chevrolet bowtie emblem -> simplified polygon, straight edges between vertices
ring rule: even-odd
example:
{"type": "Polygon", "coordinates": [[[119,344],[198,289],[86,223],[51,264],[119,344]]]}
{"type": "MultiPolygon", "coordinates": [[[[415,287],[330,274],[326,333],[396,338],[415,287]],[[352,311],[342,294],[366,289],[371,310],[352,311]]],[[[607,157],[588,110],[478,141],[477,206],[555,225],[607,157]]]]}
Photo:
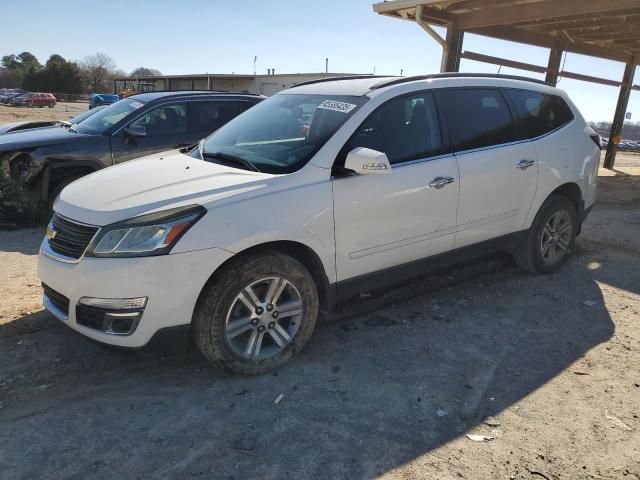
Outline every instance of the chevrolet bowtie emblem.
{"type": "Polygon", "coordinates": [[[50,223],[47,227],[46,236],[48,240],[53,240],[56,236],[58,232],[55,230],[51,224],[50,223]]]}

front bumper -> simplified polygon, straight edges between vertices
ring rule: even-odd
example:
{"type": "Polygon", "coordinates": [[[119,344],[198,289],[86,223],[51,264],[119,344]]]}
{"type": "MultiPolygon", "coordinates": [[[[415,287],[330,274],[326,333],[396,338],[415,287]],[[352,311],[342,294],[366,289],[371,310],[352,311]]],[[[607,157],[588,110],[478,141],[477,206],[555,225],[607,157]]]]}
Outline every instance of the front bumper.
{"type": "Polygon", "coordinates": [[[130,258],[96,258],[84,257],[77,263],[66,263],[43,255],[41,246],[38,262],[38,276],[45,285],[68,299],[68,315],[61,315],[60,309],[45,296],[45,308],[71,328],[97,341],[117,346],[138,348],[146,345],[156,332],[165,328],[189,324],[200,292],[212,273],[225,261],[231,257],[232,253],[219,249],[210,249],[152,257],[130,258]],[[140,297],[147,297],[146,305],[135,330],[129,335],[116,335],[81,325],[76,320],[76,308],[81,297],[111,298],[118,299],[140,297]]]}

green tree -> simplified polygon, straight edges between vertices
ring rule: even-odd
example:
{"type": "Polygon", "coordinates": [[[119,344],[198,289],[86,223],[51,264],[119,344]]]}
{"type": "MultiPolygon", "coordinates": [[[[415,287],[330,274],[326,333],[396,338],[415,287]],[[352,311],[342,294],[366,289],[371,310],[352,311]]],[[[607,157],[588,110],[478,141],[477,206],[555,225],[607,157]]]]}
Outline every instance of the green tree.
{"type": "Polygon", "coordinates": [[[48,60],[43,68],[38,70],[33,69],[26,73],[23,84],[26,89],[38,91],[44,91],[58,93],[80,93],[82,90],[82,80],[79,68],[76,63],[67,61],[61,55],[53,54],[48,60]]]}
{"type": "Polygon", "coordinates": [[[3,56],[1,61],[1,65],[5,73],[4,76],[6,82],[12,82],[14,87],[23,88],[23,83],[26,76],[42,69],[42,66],[34,55],[29,52],[23,52],[18,55],[11,54],[3,56]]]}
{"type": "Polygon", "coordinates": [[[150,68],[143,67],[139,67],[137,68],[131,72],[130,77],[138,78],[142,77],[161,76],[162,74],[159,70],[150,68]]]}

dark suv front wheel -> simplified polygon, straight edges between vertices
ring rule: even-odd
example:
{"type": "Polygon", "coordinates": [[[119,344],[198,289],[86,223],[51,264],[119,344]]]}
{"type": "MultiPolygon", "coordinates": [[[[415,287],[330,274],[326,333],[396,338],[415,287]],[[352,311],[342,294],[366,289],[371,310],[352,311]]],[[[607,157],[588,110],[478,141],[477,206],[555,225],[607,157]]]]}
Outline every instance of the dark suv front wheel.
{"type": "Polygon", "coordinates": [[[542,205],[531,226],[524,241],[514,252],[514,259],[519,267],[529,272],[542,274],[551,273],[560,268],[573,250],[578,226],[578,216],[574,204],[566,197],[552,194],[542,205]]]}

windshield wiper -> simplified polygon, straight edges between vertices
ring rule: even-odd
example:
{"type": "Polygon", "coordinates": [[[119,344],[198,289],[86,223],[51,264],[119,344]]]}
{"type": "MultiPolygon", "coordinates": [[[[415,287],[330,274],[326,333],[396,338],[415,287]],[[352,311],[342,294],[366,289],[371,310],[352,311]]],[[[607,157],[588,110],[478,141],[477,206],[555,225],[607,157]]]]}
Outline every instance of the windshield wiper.
{"type": "Polygon", "coordinates": [[[257,172],[262,173],[254,164],[247,160],[238,156],[233,155],[220,152],[205,152],[202,149],[200,150],[202,158],[206,160],[207,158],[217,159],[221,160],[225,162],[237,165],[241,165],[257,172]]]}
{"type": "Polygon", "coordinates": [[[187,144],[183,144],[181,145],[177,145],[181,148],[179,148],[179,152],[184,154],[189,153],[193,151],[193,149],[197,147],[197,144],[193,144],[185,145],[187,144]]]}
{"type": "Polygon", "coordinates": [[[79,133],[78,132],[76,128],[76,124],[73,124],[68,127],[69,129],[69,131],[71,131],[75,133],[79,133]]]}
{"type": "Polygon", "coordinates": [[[204,148],[205,140],[203,139],[199,141],[197,145],[199,155],[204,162],[205,159],[204,152],[204,148]]]}

